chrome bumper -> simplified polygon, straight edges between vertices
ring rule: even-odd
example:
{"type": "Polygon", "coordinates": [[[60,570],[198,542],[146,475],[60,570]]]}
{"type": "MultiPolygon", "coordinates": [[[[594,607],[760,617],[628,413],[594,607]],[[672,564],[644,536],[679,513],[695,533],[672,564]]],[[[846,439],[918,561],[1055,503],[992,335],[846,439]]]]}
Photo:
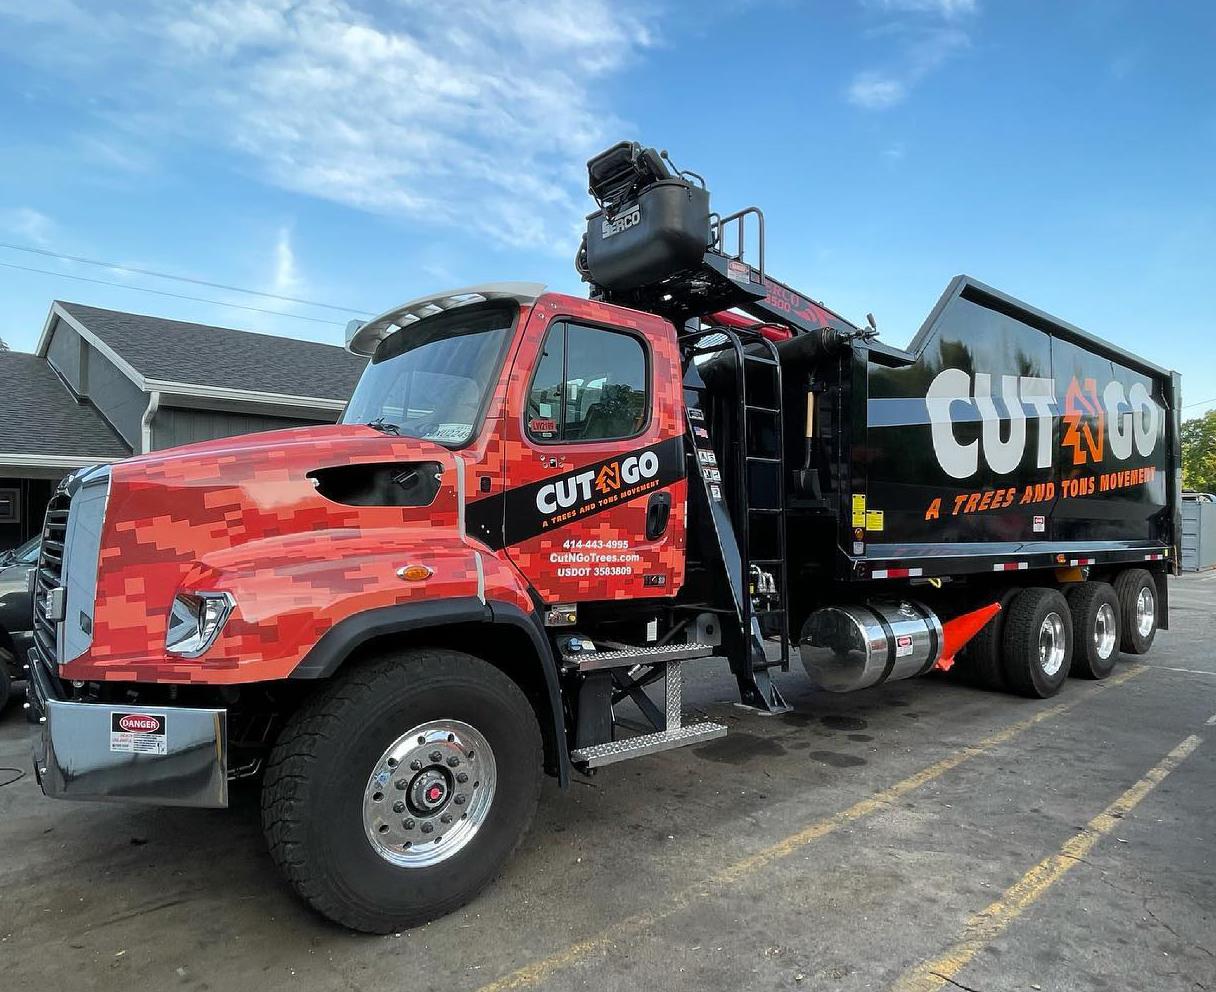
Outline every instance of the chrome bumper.
{"type": "Polygon", "coordinates": [[[33,746],[36,777],[46,797],[74,800],[101,800],[201,807],[226,807],[228,803],[228,766],[225,710],[176,707],[126,707],[113,704],[74,702],[61,699],[35,651],[29,652],[29,702],[41,721],[33,746]]]}

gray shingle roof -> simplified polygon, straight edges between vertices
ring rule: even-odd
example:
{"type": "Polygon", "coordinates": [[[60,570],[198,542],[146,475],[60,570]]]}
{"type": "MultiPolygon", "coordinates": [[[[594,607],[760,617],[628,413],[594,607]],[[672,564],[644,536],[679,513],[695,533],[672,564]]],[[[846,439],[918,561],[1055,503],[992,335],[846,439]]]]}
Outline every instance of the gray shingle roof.
{"type": "Polygon", "coordinates": [[[345,400],[351,395],[366,361],[334,345],[96,308],[62,301],[59,305],[147,378],[254,391],[345,400]]]}
{"type": "Polygon", "coordinates": [[[0,460],[7,454],[118,458],[128,456],[132,452],[90,404],[77,401],[44,358],[32,354],[2,351],[0,355],[0,460]]]}

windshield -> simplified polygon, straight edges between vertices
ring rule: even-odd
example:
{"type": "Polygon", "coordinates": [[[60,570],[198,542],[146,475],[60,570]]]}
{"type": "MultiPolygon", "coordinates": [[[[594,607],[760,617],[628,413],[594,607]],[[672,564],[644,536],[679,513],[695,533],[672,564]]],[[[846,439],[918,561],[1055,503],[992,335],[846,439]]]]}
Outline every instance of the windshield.
{"type": "Polygon", "coordinates": [[[40,548],[40,537],[36,537],[13,549],[0,553],[0,558],[10,564],[32,564],[37,562],[40,548]]]}
{"type": "Polygon", "coordinates": [[[363,375],[340,422],[348,424],[369,424],[387,432],[437,442],[456,448],[469,442],[478,427],[514,321],[515,308],[498,306],[493,309],[444,314],[398,330],[381,342],[363,375]]]}

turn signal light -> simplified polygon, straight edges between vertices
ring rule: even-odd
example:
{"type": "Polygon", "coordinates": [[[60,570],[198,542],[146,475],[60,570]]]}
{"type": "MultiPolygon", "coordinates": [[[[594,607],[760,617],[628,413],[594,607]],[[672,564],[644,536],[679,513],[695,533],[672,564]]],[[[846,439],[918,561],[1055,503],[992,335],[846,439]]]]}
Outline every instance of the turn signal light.
{"type": "Polygon", "coordinates": [[[422,581],[428,578],[433,574],[433,570],[427,566],[419,564],[400,567],[396,573],[399,578],[406,581],[422,581]]]}

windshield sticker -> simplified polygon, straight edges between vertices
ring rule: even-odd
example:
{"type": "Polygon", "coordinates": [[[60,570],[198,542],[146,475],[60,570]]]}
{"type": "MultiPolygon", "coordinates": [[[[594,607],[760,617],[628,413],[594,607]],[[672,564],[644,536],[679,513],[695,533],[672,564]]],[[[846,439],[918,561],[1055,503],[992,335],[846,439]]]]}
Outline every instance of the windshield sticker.
{"type": "Polygon", "coordinates": [[[422,438],[428,440],[460,442],[468,438],[472,430],[472,424],[464,423],[444,423],[429,431],[422,438]]]}

